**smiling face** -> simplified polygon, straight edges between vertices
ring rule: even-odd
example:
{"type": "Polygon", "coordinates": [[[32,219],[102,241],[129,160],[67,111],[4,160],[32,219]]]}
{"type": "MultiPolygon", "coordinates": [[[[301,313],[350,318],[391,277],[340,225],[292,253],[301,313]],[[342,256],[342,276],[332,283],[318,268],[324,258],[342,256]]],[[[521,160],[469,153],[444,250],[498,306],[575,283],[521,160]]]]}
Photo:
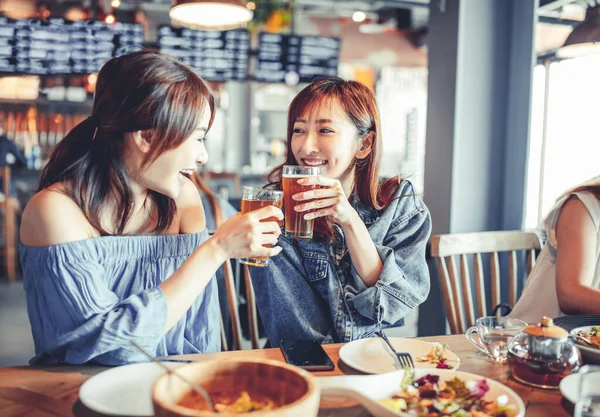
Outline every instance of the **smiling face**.
{"type": "Polygon", "coordinates": [[[348,117],[339,103],[336,99],[327,99],[321,105],[315,106],[294,121],[291,142],[291,149],[295,159],[300,166],[316,166],[321,167],[324,176],[339,180],[344,187],[352,182],[355,160],[360,144],[356,127],[348,117]]]}
{"type": "Polygon", "coordinates": [[[203,164],[207,162],[208,156],[204,142],[204,138],[209,126],[211,112],[207,105],[203,112],[201,120],[195,131],[184,141],[180,145],[161,154],[153,161],[145,167],[139,175],[139,184],[143,187],[167,196],[174,199],[178,197],[182,186],[188,181],[186,177],[197,170],[197,164],[203,164]]]}

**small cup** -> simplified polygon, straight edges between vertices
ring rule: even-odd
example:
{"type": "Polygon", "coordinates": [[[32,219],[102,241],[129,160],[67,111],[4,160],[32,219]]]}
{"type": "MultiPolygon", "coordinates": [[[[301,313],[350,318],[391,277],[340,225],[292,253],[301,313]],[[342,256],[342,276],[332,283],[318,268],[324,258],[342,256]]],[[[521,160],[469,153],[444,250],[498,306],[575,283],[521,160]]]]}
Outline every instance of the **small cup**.
{"type": "Polygon", "coordinates": [[[579,385],[577,401],[575,404],[574,417],[591,417],[600,415],[600,366],[596,365],[585,365],[578,371],[577,375],[579,375],[579,385]]]}
{"type": "Polygon", "coordinates": [[[294,208],[298,204],[310,201],[298,201],[293,200],[292,195],[317,188],[317,185],[304,185],[298,184],[298,180],[308,177],[321,175],[321,169],[318,167],[303,167],[299,166],[285,165],[282,171],[282,187],[284,194],[285,226],[285,233],[287,237],[298,239],[312,239],[313,235],[313,231],[314,219],[305,220],[304,215],[310,212],[296,212],[294,208]]]}
{"type": "Polygon", "coordinates": [[[467,339],[476,347],[496,362],[504,363],[507,359],[509,342],[528,325],[524,321],[514,318],[490,316],[477,319],[475,325],[469,328],[466,333],[467,339]],[[473,335],[477,332],[477,338],[473,335]]]}
{"type": "MultiPolygon", "coordinates": [[[[241,213],[242,215],[261,208],[269,206],[275,206],[281,209],[283,201],[283,192],[279,191],[262,189],[263,188],[249,187],[245,186],[243,189],[241,204],[241,213]]],[[[240,258],[239,261],[245,265],[264,267],[268,265],[269,257],[260,257],[256,258],[240,258]]],[[[260,221],[265,222],[274,221],[281,225],[281,224],[276,217],[269,217],[260,221]]]]}

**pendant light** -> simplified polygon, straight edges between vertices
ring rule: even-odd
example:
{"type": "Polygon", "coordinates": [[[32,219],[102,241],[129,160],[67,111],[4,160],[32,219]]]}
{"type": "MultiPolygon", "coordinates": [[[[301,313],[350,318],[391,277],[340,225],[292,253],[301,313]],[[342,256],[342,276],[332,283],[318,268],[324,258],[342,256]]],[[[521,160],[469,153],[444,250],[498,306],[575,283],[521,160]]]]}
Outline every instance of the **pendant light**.
{"type": "Polygon", "coordinates": [[[169,14],[173,26],[204,30],[228,30],[243,27],[253,19],[253,12],[247,8],[245,0],[174,0],[169,14]]]}

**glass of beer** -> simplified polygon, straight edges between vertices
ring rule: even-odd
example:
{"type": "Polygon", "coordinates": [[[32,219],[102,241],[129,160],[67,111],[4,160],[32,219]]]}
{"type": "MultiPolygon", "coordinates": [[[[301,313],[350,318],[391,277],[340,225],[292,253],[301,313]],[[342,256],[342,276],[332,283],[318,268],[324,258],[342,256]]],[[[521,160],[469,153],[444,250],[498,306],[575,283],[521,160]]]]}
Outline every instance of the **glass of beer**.
{"type": "MultiPolygon", "coordinates": [[[[243,189],[241,204],[241,213],[242,215],[267,206],[275,206],[281,209],[283,201],[283,191],[268,190],[260,188],[244,186],[243,189]]],[[[240,258],[239,261],[244,264],[252,266],[264,267],[268,265],[269,257],[261,257],[257,258],[240,258]]],[[[270,217],[260,221],[265,222],[274,221],[280,223],[276,217],[270,217]]],[[[269,247],[269,245],[265,245],[265,247],[269,247]]]]}
{"type": "Polygon", "coordinates": [[[298,184],[298,180],[302,178],[321,175],[321,169],[318,167],[303,167],[299,166],[285,165],[282,171],[282,185],[284,197],[285,233],[289,238],[304,239],[312,239],[314,219],[305,220],[304,215],[310,212],[296,212],[294,207],[298,204],[303,204],[312,200],[299,201],[293,200],[292,196],[298,193],[321,187],[314,185],[304,185],[298,184]]]}

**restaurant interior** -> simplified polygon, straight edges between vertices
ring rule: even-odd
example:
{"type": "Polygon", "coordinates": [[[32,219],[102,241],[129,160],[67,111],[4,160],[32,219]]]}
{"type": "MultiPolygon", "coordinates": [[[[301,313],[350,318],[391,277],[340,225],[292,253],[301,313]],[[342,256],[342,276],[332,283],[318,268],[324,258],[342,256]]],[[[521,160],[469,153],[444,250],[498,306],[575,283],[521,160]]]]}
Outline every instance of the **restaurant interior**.
{"type": "MultiPolygon", "coordinates": [[[[90,115],[98,71],[108,58],[147,48],[170,54],[194,68],[210,85],[216,98],[215,119],[205,141],[210,161],[197,169],[214,193],[239,211],[243,186],[264,186],[268,172],[285,161],[287,113],[291,101],[315,76],[337,76],[361,82],[374,92],[381,116],[383,148],[381,175],[409,178],[431,213],[433,227],[426,255],[432,284],[428,299],[405,317],[403,326],[384,330],[389,338],[418,338],[436,343],[441,335],[462,335],[458,345],[450,346],[467,370],[485,368],[485,376],[510,386],[524,401],[528,415],[572,415],[573,409],[558,395],[528,390],[504,376],[505,369],[494,363],[479,364],[480,356],[463,334],[479,324],[474,318],[503,314],[503,307],[515,305],[547,237],[542,222],[562,192],[598,175],[595,158],[600,152],[596,129],[597,112],[594,80],[600,67],[600,54],[593,50],[572,54],[565,47],[568,36],[584,24],[594,24],[600,42],[600,18],[589,12],[600,8],[595,0],[269,0],[243,1],[251,16],[244,24],[214,23],[223,16],[173,16],[173,0],[0,0],[0,149],[2,186],[0,240],[0,367],[24,367],[35,354],[18,253],[20,219],[24,208],[38,189],[39,176],[56,144],[75,126],[90,115]],[[24,27],[38,33],[37,47],[17,37],[24,27]],[[81,53],[68,43],[81,31],[81,53]]],[[[266,338],[246,266],[234,260],[227,265],[227,294],[219,299],[229,307],[224,318],[226,350],[251,351],[265,347],[266,338]]],[[[89,416],[89,404],[64,407],[50,401],[48,406],[34,409],[6,396],[0,383],[0,416],[59,415],[65,412],[89,416]]],[[[320,411],[320,415],[389,415],[366,403],[337,414],[320,411]]],[[[369,399],[386,382],[374,379],[368,393],[365,382],[347,383],[369,399]]],[[[381,371],[368,369],[379,359],[361,358],[350,367],[374,375],[381,371]]],[[[73,398],[75,384],[61,398],[73,398]]]]}

